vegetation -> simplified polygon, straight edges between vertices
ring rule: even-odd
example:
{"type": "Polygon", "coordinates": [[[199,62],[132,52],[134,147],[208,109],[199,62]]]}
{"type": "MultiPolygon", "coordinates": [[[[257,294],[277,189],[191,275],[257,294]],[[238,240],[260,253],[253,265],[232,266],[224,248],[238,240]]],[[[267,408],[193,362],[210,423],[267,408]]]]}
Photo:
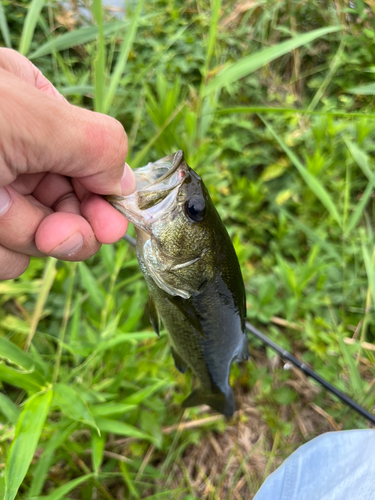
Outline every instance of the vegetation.
{"type": "MultiPolygon", "coordinates": [[[[191,166],[202,175],[235,244],[246,285],[249,321],[371,411],[375,410],[375,287],[374,186],[375,6],[362,0],[300,1],[141,0],[126,3],[126,17],[94,1],[89,9],[79,3],[0,0],[0,29],[4,44],[18,49],[35,63],[71,103],[108,113],[123,122],[129,137],[129,165],[136,167],[182,148],[191,166]]],[[[175,371],[165,333],[157,339],[145,314],[147,291],[132,248],[125,241],[105,247],[85,264],[35,259],[21,279],[0,283],[0,498],[93,499],[251,499],[267,475],[298,446],[324,431],[368,427],[368,423],[295,370],[285,370],[280,358],[250,337],[251,361],[233,367],[231,378],[241,408],[229,422],[204,407],[182,410],[178,404],[190,393],[194,381],[175,371]]]]}

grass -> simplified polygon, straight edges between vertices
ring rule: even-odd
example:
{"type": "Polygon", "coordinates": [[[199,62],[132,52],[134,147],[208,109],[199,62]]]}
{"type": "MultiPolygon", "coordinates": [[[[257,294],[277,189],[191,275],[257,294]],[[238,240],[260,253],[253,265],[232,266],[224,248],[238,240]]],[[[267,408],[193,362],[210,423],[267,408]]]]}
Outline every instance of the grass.
{"type": "MultiPolygon", "coordinates": [[[[76,10],[66,13],[56,3],[0,1],[0,30],[4,45],[15,47],[30,58],[73,104],[106,112],[122,121],[129,135],[129,164],[135,167],[181,148],[203,178],[234,242],[245,280],[248,316],[251,322],[369,410],[375,410],[374,235],[374,191],[375,115],[373,109],[375,53],[374,12],[361,2],[335,2],[334,7],[311,0],[302,3],[261,0],[256,2],[152,0],[127,4],[126,18],[115,18],[95,0],[89,17],[76,10]]],[[[204,407],[182,411],[179,405],[191,390],[194,380],[175,371],[165,332],[157,340],[145,315],[147,292],[132,248],[125,242],[103,247],[89,262],[75,264],[35,258],[20,279],[0,283],[0,498],[92,499],[251,499],[264,480],[295,448],[325,431],[368,427],[367,422],[292,368],[286,371],[280,358],[250,337],[251,357],[249,363],[233,366],[230,380],[241,408],[229,422],[204,407]]]]}

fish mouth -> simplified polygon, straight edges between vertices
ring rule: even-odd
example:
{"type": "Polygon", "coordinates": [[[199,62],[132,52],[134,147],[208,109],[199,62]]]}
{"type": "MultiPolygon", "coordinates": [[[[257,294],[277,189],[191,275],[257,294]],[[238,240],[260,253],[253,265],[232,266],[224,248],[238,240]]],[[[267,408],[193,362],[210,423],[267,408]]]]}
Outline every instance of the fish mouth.
{"type": "Polygon", "coordinates": [[[180,186],[186,177],[187,169],[183,151],[180,150],[175,153],[160,159],[155,162],[151,162],[144,166],[133,170],[136,178],[136,191],[130,195],[126,196],[119,196],[113,195],[105,196],[106,200],[123,215],[138,228],[150,233],[150,225],[166,215],[173,208],[178,192],[180,186]]]}

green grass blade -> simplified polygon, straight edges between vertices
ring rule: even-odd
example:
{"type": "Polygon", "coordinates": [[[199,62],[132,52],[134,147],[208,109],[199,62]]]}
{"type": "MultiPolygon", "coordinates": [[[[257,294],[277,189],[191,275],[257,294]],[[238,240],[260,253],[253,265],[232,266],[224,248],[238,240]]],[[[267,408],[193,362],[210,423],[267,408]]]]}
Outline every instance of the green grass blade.
{"type": "Polygon", "coordinates": [[[317,178],[310,173],[302,164],[295,154],[292,151],[284,142],[271,125],[266,120],[262,118],[262,120],[291,161],[296,168],[307,185],[325,207],[333,218],[334,218],[341,228],[342,224],[342,220],[332,199],[329,194],[317,178]]]}
{"type": "Polygon", "coordinates": [[[317,234],[310,228],[303,223],[297,218],[293,217],[286,209],[279,207],[277,208],[287,217],[309,238],[321,248],[325,250],[329,256],[337,261],[337,263],[341,263],[341,257],[339,253],[335,249],[333,245],[329,243],[324,239],[317,234]]]}
{"type": "Polygon", "coordinates": [[[2,3],[2,0],[0,0],[0,31],[3,37],[5,44],[8,48],[11,48],[11,43],[9,29],[4,10],[2,3]]]}
{"type": "Polygon", "coordinates": [[[353,94],[366,95],[374,95],[375,93],[375,83],[371,83],[369,84],[363,85],[350,88],[346,92],[353,94]]]}
{"type": "Polygon", "coordinates": [[[111,76],[109,86],[102,111],[107,114],[116,94],[117,89],[125,69],[130,51],[137,31],[140,15],[142,11],[144,0],[138,0],[137,6],[131,19],[130,27],[127,32],[123,40],[120,54],[114,70],[111,76]]]}
{"type": "Polygon", "coordinates": [[[345,235],[348,235],[357,225],[370,198],[372,193],[375,186],[375,176],[369,164],[369,160],[366,154],[354,143],[347,139],[344,140],[351,154],[358,165],[361,169],[365,176],[368,178],[369,182],[362,196],[360,202],[356,206],[355,210],[351,215],[346,226],[345,231],[345,235]]]}
{"type": "Polygon", "coordinates": [[[105,435],[101,436],[100,437],[95,431],[91,436],[92,459],[92,466],[96,475],[98,475],[103,458],[103,454],[105,446],[105,435]]]}
{"type": "Polygon", "coordinates": [[[4,394],[0,393],[0,411],[7,419],[10,423],[15,424],[16,424],[20,413],[18,407],[4,394]]]}
{"type": "Polygon", "coordinates": [[[137,429],[137,428],[123,422],[104,418],[97,417],[97,422],[99,429],[104,432],[111,432],[111,433],[135,438],[148,440],[148,441],[153,439],[151,436],[137,429]]]}
{"type": "Polygon", "coordinates": [[[48,441],[45,447],[44,451],[35,468],[33,475],[33,479],[27,495],[32,498],[38,496],[42,490],[56,450],[69,438],[77,424],[74,423],[57,430],[48,441]]]}
{"type": "Polygon", "coordinates": [[[345,236],[347,236],[357,225],[372,194],[375,186],[375,180],[368,184],[363,194],[359,203],[357,204],[355,209],[348,220],[345,229],[345,236]]]}
{"type": "Polygon", "coordinates": [[[0,364],[0,380],[6,382],[11,385],[22,389],[26,391],[30,394],[36,393],[41,391],[44,386],[44,382],[39,373],[35,372],[27,372],[21,373],[17,370],[11,368],[1,363],[0,364]]]}
{"type": "Polygon", "coordinates": [[[19,52],[26,56],[28,53],[37,23],[42,9],[45,3],[45,0],[32,0],[29,6],[24,25],[23,26],[21,37],[19,45],[19,52]]]}
{"type": "Polygon", "coordinates": [[[166,386],[169,382],[166,380],[160,380],[154,384],[139,391],[129,396],[122,400],[122,404],[123,403],[130,405],[139,405],[143,401],[148,398],[162,387],[166,386]]]}
{"type": "Polygon", "coordinates": [[[74,420],[83,422],[99,432],[99,430],[94,418],[89,408],[85,403],[78,392],[71,387],[64,384],[56,384],[54,387],[54,398],[53,402],[60,407],[63,413],[70,418],[74,420]]]}
{"type": "Polygon", "coordinates": [[[98,307],[103,308],[105,301],[104,296],[102,292],[98,287],[97,281],[91,272],[87,265],[82,262],[79,263],[79,268],[82,284],[85,289],[93,301],[98,307]]]}
{"type": "Polygon", "coordinates": [[[350,113],[339,111],[328,111],[322,110],[312,111],[308,109],[285,108],[281,107],[255,106],[243,106],[241,107],[230,107],[217,110],[214,113],[227,115],[228,114],[250,114],[255,113],[286,114],[290,113],[297,114],[304,114],[308,115],[349,118],[358,118],[375,119],[375,114],[357,113],[350,113]]]}
{"type": "Polygon", "coordinates": [[[127,404],[107,402],[102,404],[96,405],[91,407],[91,411],[94,417],[97,416],[102,417],[114,415],[122,415],[127,412],[132,411],[138,407],[134,404],[127,404]]]}
{"type": "Polygon", "coordinates": [[[33,315],[31,320],[30,329],[26,340],[25,347],[26,352],[30,346],[40,320],[44,307],[45,303],[47,299],[57,273],[56,266],[57,260],[49,256],[43,273],[42,286],[39,294],[37,299],[33,315]]]}
{"type": "Polygon", "coordinates": [[[344,139],[347,146],[353,158],[369,181],[373,180],[375,176],[369,164],[369,160],[366,154],[354,143],[348,139],[344,139]]]}
{"type": "MultiPolygon", "coordinates": [[[[95,39],[98,35],[98,27],[96,26],[81,28],[71,32],[66,33],[51,40],[42,45],[36,50],[29,55],[29,59],[34,59],[80,45],[82,45],[95,39]]],[[[103,31],[106,36],[117,31],[125,27],[127,23],[121,21],[108,23],[103,26],[103,31]]]]}
{"type": "Polygon", "coordinates": [[[15,436],[9,451],[5,468],[5,500],[13,500],[16,496],[18,490],[26,474],[36,449],[44,423],[46,419],[52,399],[52,390],[42,394],[38,394],[27,401],[17,423],[15,431],[15,436]]]}
{"type": "Polygon", "coordinates": [[[42,496],[43,500],[60,500],[64,498],[68,493],[81,484],[86,481],[94,477],[94,473],[90,473],[77,478],[72,480],[56,489],[54,492],[46,496],[42,496]]]}
{"type": "Polygon", "coordinates": [[[262,50],[252,55],[246,57],[225,67],[221,72],[208,83],[204,90],[204,95],[210,94],[248,75],[276,59],[299,47],[307,44],[327,34],[335,32],[341,29],[340,26],[323,28],[304,34],[295,36],[294,38],[281,43],[279,45],[262,50]]]}
{"type": "Polygon", "coordinates": [[[94,18],[98,26],[98,46],[97,55],[94,64],[94,86],[95,90],[94,95],[94,107],[96,111],[103,112],[104,106],[105,84],[105,46],[104,35],[103,14],[103,10],[101,0],[93,0],[92,11],[94,18]]]}
{"type": "Polygon", "coordinates": [[[330,65],[330,68],[327,74],[315,95],[308,108],[310,110],[314,110],[316,106],[323,96],[326,90],[334,75],[338,69],[341,63],[341,59],[345,46],[345,42],[341,41],[340,45],[330,65]]]}
{"type": "Polygon", "coordinates": [[[216,38],[221,5],[221,0],[213,0],[214,5],[213,6],[211,19],[210,24],[210,28],[209,37],[206,55],[204,64],[202,72],[202,82],[200,90],[200,94],[203,95],[204,93],[204,86],[206,82],[207,75],[209,68],[212,56],[214,51],[216,38]]]}
{"type": "Polygon", "coordinates": [[[153,145],[161,135],[167,127],[176,117],[185,106],[184,101],[180,106],[175,109],[155,134],[142,149],[136,156],[135,158],[131,160],[131,165],[133,169],[139,167],[144,158],[153,145]]]}
{"type": "Polygon", "coordinates": [[[131,343],[149,339],[156,339],[156,334],[152,330],[144,332],[139,332],[132,334],[124,333],[126,334],[117,334],[114,338],[108,339],[110,340],[100,342],[95,352],[96,353],[102,352],[112,348],[126,342],[131,342],[131,343]]]}
{"type": "MultiPolygon", "coordinates": [[[[371,293],[372,301],[373,306],[375,303],[375,271],[370,254],[363,240],[362,245],[362,251],[366,270],[369,287],[371,293]]],[[[364,241],[364,236],[363,239],[364,241]]]]}
{"type": "Polygon", "coordinates": [[[338,340],[341,351],[349,372],[349,377],[353,393],[359,395],[364,393],[364,381],[362,380],[354,359],[353,358],[350,351],[349,346],[346,345],[342,337],[339,332],[338,336],[338,340]]]}
{"type": "Polygon", "coordinates": [[[13,296],[17,296],[21,294],[38,294],[41,288],[42,282],[40,279],[36,280],[27,282],[23,282],[9,281],[0,282],[0,295],[3,295],[11,297],[13,296]]]}
{"type": "MultiPolygon", "coordinates": [[[[37,370],[41,374],[43,374],[47,368],[42,362],[29,354],[25,352],[12,342],[0,336],[0,359],[2,358],[16,365],[26,371],[32,371],[37,370]]],[[[41,381],[44,379],[42,377],[41,381]]]]}

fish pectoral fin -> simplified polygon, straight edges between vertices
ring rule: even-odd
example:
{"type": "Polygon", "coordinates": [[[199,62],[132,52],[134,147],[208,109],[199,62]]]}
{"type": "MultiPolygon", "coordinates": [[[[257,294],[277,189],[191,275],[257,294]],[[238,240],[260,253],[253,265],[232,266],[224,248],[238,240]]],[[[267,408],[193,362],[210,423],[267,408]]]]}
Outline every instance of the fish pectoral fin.
{"type": "Polygon", "coordinates": [[[201,389],[197,389],[193,390],[191,394],[183,401],[181,406],[184,408],[205,404],[209,406],[220,413],[228,417],[232,416],[235,410],[235,405],[233,392],[230,386],[226,394],[221,392],[215,393],[208,393],[201,389]]]}
{"type": "Polygon", "coordinates": [[[149,295],[148,302],[148,313],[150,322],[155,332],[159,337],[160,335],[160,323],[158,314],[155,303],[151,295],[149,295]]]}
{"type": "Polygon", "coordinates": [[[178,296],[170,297],[169,300],[173,305],[175,305],[188,321],[198,332],[204,339],[205,337],[199,317],[199,315],[197,311],[192,304],[188,301],[178,296]]]}
{"type": "Polygon", "coordinates": [[[176,368],[182,373],[184,374],[186,372],[187,368],[186,364],[185,363],[180,356],[175,350],[172,346],[171,349],[172,354],[175,364],[176,368]]]}

